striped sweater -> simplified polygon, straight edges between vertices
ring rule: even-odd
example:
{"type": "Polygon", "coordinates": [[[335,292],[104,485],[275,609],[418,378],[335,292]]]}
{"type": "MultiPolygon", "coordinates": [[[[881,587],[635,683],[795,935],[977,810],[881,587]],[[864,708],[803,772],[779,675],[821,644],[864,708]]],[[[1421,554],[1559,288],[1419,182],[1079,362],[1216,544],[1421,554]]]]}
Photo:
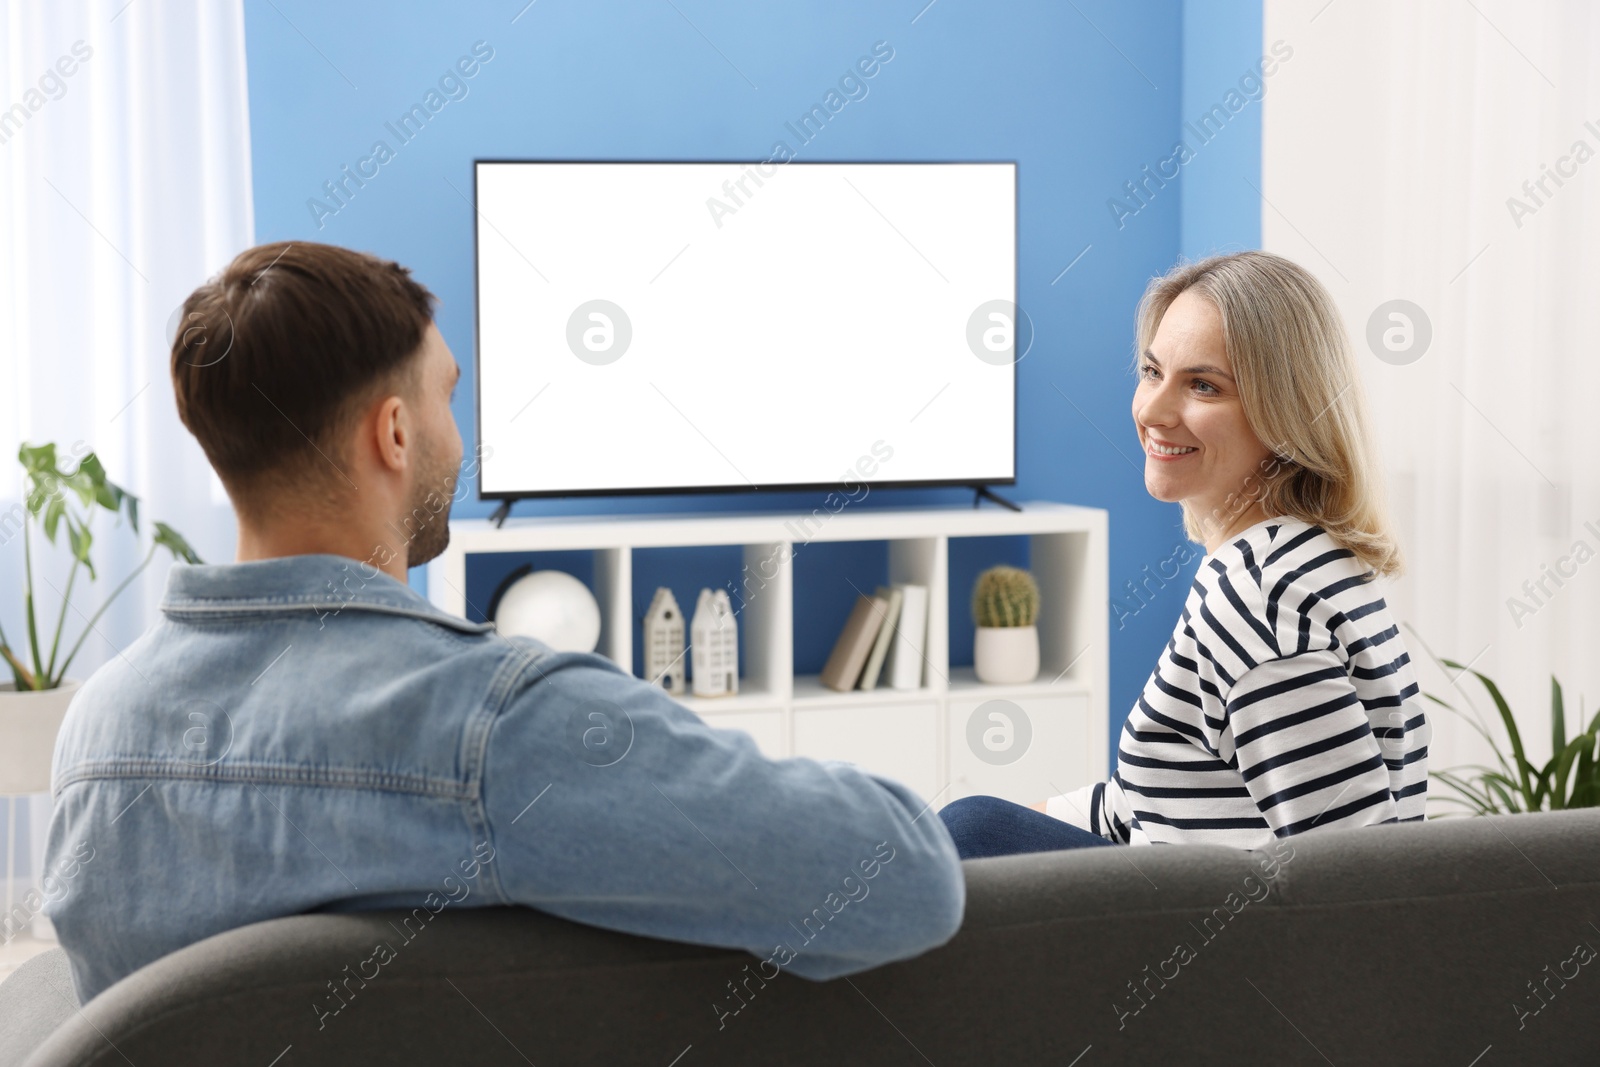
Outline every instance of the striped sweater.
{"type": "Polygon", "coordinates": [[[1430,732],[1408,654],[1372,574],[1320,527],[1280,516],[1255,525],[1203,558],[1175,631],[1122,730],[1113,778],[1048,800],[1048,814],[1117,842],[1140,844],[1203,842],[1257,849],[1276,839],[1317,829],[1420,820],[1424,817],[1430,732]]]}

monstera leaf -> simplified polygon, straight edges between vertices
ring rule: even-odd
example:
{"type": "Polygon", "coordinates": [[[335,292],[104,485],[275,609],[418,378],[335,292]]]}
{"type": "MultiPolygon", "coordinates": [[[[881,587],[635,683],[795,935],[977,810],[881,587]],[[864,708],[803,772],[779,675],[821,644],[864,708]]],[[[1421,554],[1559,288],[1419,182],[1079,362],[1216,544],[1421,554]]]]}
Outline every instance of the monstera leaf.
{"type": "Polygon", "coordinates": [[[92,451],[84,453],[70,470],[63,468],[54,442],[33,446],[23,443],[17,455],[25,474],[23,534],[26,566],[25,614],[28,642],[26,663],[11,646],[0,629],[0,656],[10,668],[17,688],[41,690],[58,687],[84,639],[113,600],[151,563],[158,549],[165,549],[177,560],[196,565],[202,561],[182,535],[164,523],[156,522],[151,545],[142,562],[110,595],[87,623],[66,657],[57,666],[57,654],[74,584],[80,568],[87,572],[91,581],[99,580],[91,555],[95,542],[91,524],[97,510],[110,511],[120,521],[124,514],[135,537],[139,530],[138,498],[110,480],[99,458],[92,451]],[[67,546],[73,560],[48,656],[39,638],[32,570],[32,526],[36,522],[49,545],[58,545],[58,535],[65,529],[67,546]]]}

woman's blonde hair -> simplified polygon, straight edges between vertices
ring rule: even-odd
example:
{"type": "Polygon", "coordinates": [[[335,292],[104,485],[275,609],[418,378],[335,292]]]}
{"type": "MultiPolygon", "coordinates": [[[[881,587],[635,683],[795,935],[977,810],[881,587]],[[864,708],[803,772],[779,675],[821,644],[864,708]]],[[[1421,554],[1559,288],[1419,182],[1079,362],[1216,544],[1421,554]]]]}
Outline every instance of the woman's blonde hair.
{"type": "MultiPolygon", "coordinates": [[[[1263,445],[1274,453],[1253,485],[1244,487],[1239,512],[1260,500],[1269,516],[1287,515],[1321,527],[1377,575],[1398,574],[1402,565],[1399,548],[1390,530],[1381,472],[1374,456],[1363,392],[1342,319],[1328,292],[1312,274],[1286,258],[1262,251],[1247,251],[1181,264],[1151,282],[1138,306],[1136,369],[1169,306],[1182,293],[1191,289],[1219,311],[1224,343],[1247,421],[1263,445]]],[[[1201,517],[1183,504],[1185,531],[1192,540],[1204,543],[1201,517]]]]}

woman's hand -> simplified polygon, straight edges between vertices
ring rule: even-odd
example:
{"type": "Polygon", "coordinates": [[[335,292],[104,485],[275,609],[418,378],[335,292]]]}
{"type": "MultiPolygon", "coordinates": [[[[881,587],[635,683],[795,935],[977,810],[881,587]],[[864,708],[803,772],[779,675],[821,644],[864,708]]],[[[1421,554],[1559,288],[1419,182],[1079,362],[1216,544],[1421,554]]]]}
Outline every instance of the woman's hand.
{"type": "Polygon", "coordinates": [[[1035,804],[1028,806],[1032,809],[1043,813],[1047,813],[1047,805],[1048,801],[1042,801],[1035,804]]]}

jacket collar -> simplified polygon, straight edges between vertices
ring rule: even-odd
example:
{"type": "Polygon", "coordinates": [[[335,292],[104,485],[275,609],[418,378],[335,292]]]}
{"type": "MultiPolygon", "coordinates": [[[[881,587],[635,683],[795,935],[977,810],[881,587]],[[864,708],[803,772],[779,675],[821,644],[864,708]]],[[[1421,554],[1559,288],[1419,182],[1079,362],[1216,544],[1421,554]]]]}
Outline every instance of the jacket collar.
{"type": "Polygon", "coordinates": [[[175,564],[169,569],[161,610],[170,617],[294,611],[308,611],[323,615],[359,610],[416,617],[468,633],[492,632],[493,622],[474,623],[446,613],[405,584],[376,569],[372,564],[335,554],[307,554],[227,564],[175,564]]]}

